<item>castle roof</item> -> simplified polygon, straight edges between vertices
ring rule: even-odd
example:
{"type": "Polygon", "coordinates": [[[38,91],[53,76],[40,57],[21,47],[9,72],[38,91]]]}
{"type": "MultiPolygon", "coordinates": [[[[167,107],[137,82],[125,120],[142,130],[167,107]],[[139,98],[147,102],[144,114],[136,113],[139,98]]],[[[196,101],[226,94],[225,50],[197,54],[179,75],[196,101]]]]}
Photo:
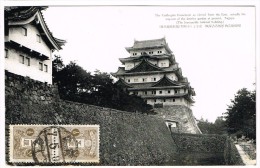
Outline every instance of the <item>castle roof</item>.
{"type": "Polygon", "coordinates": [[[168,73],[175,72],[175,73],[180,81],[181,80],[185,78],[182,75],[181,68],[179,68],[177,63],[175,64],[173,64],[168,67],[159,67],[152,64],[146,59],[142,59],[141,63],[140,63],[131,69],[126,71],[124,67],[119,67],[117,71],[117,72],[110,74],[116,77],[123,76],[128,76],[145,75],[149,74],[168,73]]]}
{"type": "Polygon", "coordinates": [[[145,49],[157,48],[161,48],[165,47],[165,48],[169,53],[173,53],[172,52],[168,46],[168,44],[166,42],[165,38],[162,38],[160,39],[147,40],[139,41],[135,40],[134,43],[135,44],[131,47],[126,47],[126,50],[129,52],[134,50],[145,49]]]}
{"type": "Polygon", "coordinates": [[[54,37],[48,27],[41,11],[46,9],[48,7],[36,6],[29,7],[27,6],[18,7],[16,6],[12,6],[8,7],[5,7],[5,26],[14,26],[25,25],[30,23],[34,23],[41,33],[43,40],[45,40],[47,44],[51,47],[49,48],[58,50],[62,49],[61,46],[62,46],[67,42],[64,40],[62,40],[54,37]]]}
{"type": "Polygon", "coordinates": [[[124,81],[124,80],[120,78],[116,83],[117,83],[124,87],[129,88],[129,90],[152,90],[161,89],[184,88],[188,88],[188,83],[179,82],[170,80],[167,76],[164,76],[163,78],[156,82],[137,83],[128,83],[124,81]]]}
{"type": "Polygon", "coordinates": [[[143,72],[158,71],[162,71],[162,69],[152,64],[148,61],[146,60],[148,59],[142,59],[141,63],[138,64],[138,65],[127,71],[126,72],[126,73],[130,73],[143,72]]]}
{"type": "Polygon", "coordinates": [[[185,84],[175,81],[170,80],[165,74],[163,78],[162,78],[157,82],[153,85],[151,86],[154,87],[159,87],[163,86],[161,87],[170,86],[175,86],[180,87],[185,86],[185,84]]]}
{"type": "MultiPolygon", "coordinates": [[[[166,97],[175,97],[189,95],[195,96],[195,92],[193,88],[191,87],[190,86],[188,82],[180,82],[169,79],[165,74],[164,77],[160,79],[160,80],[156,82],[138,83],[128,83],[124,81],[124,80],[120,78],[116,83],[121,86],[125,88],[128,88],[129,91],[148,90],[168,89],[177,89],[184,88],[188,89],[188,93],[180,93],[172,95],[166,95],[166,97]]],[[[149,98],[154,97],[158,97],[158,95],[149,95],[151,96],[149,98]]],[[[163,96],[161,95],[159,95],[159,96],[163,96]]],[[[147,98],[149,97],[145,97],[147,98]]]]}
{"type": "Polygon", "coordinates": [[[16,42],[12,40],[5,42],[6,47],[7,46],[10,46],[16,49],[19,49],[25,53],[30,55],[31,56],[36,58],[40,60],[48,60],[49,58],[48,56],[43,54],[31,49],[16,42]]]}
{"type": "Polygon", "coordinates": [[[151,99],[156,98],[175,98],[184,97],[185,95],[185,97],[189,94],[187,93],[180,93],[176,94],[172,95],[173,94],[169,95],[142,95],[143,98],[153,98],[151,99]]]}
{"type": "Polygon", "coordinates": [[[132,88],[132,86],[124,81],[124,80],[120,78],[116,83],[116,85],[121,86],[124,88],[132,88]]]}
{"type": "Polygon", "coordinates": [[[126,62],[135,62],[141,60],[139,59],[147,58],[151,60],[156,60],[169,59],[171,63],[174,63],[174,56],[171,54],[156,55],[152,55],[146,54],[148,55],[143,56],[145,55],[139,56],[135,56],[124,58],[119,58],[120,61],[124,64],[126,62]]]}

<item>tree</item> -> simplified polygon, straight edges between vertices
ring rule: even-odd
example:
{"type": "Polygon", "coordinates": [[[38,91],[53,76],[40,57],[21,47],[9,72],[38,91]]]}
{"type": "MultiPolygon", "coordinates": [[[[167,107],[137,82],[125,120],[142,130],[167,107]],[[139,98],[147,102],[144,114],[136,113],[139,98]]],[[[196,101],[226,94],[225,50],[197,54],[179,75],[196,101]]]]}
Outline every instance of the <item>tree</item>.
{"type": "Polygon", "coordinates": [[[222,134],[227,134],[226,125],[226,121],[225,121],[223,116],[220,116],[219,118],[218,116],[214,123],[215,131],[214,129],[215,133],[215,134],[219,134],[224,135],[222,134]]]}
{"type": "Polygon", "coordinates": [[[210,122],[208,122],[207,118],[205,121],[202,117],[199,121],[198,124],[198,126],[203,134],[218,134],[222,135],[227,133],[226,132],[225,120],[223,120],[223,117],[218,117],[215,121],[214,123],[210,122]]]}
{"type": "Polygon", "coordinates": [[[74,62],[70,62],[68,65],[64,66],[62,59],[59,57],[57,55],[53,61],[53,78],[55,83],[57,83],[59,92],[61,98],[67,100],[84,103],[105,107],[128,111],[133,112],[141,112],[150,113],[152,106],[148,105],[142,98],[135,96],[129,95],[124,88],[122,88],[116,84],[113,83],[113,80],[109,74],[98,70],[95,71],[94,75],[92,75],[74,62]]]}
{"type": "Polygon", "coordinates": [[[255,91],[251,92],[249,91],[245,88],[239,90],[235,96],[234,100],[231,100],[231,105],[229,105],[226,113],[226,120],[228,132],[231,134],[241,133],[245,135],[250,138],[256,138],[256,95],[255,91]]]}
{"type": "Polygon", "coordinates": [[[78,66],[75,62],[70,62],[69,64],[64,67],[64,68],[57,72],[55,78],[57,83],[60,96],[63,99],[80,102],[86,102],[90,99],[89,96],[93,91],[92,77],[90,73],[90,72],[85,71],[82,67],[78,66]]]}
{"type": "Polygon", "coordinates": [[[53,83],[57,83],[57,81],[56,77],[58,76],[58,72],[64,68],[64,64],[63,61],[61,57],[57,55],[54,55],[54,58],[52,62],[52,72],[53,76],[52,74],[53,79],[53,83]]]}

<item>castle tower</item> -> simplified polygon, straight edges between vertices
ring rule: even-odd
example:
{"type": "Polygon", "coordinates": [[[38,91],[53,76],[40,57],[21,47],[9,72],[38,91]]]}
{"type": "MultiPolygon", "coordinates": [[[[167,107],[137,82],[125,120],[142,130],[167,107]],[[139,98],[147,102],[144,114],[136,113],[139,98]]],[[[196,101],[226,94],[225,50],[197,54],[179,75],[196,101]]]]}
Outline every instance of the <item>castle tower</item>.
{"type": "Polygon", "coordinates": [[[50,31],[45,21],[41,11],[46,9],[47,7],[34,6],[32,7],[20,7],[13,6],[9,7],[6,7],[4,12],[5,16],[5,70],[9,71],[9,72],[23,76],[27,76],[35,80],[52,84],[52,54],[54,50],[58,50],[62,49],[61,46],[65,44],[65,41],[60,39],[55,38],[50,31]]]}
{"type": "Polygon", "coordinates": [[[119,79],[117,83],[124,86],[129,92],[129,94],[134,94],[142,97],[146,102],[154,107],[155,112],[157,112],[160,117],[164,118],[167,125],[173,132],[194,133],[201,133],[197,125],[190,108],[194,102],[192,96],[195,96],[195,91],[190,85],[186,77],[183,77],[181,69],[175,59],[174,55],[166,42],[165,38],[141,41],[134,41],[134,45],[131,47],[126,47],[126,49],[130,55],[129,57],[119,59],[125,67],[119,67],[117,72],[112,74],[119,79]]]}

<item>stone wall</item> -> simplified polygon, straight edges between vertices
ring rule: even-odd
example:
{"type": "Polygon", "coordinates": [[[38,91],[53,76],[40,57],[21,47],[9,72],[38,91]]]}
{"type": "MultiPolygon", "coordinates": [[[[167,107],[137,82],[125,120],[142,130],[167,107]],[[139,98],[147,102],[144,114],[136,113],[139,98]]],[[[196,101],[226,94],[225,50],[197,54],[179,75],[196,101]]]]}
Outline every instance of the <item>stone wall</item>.
{"type": "Polygon", "coordinates": [[[226,136],[216,135],[188,134],[184,134],[172,133],[172,136],[175,143],[178,149],[179,155],[179,164],[182,165],[226,165],[225,161],[223,153],[224,153],[224,148],[226,141],[226,136]]]}
{"type": "Polygon", "coordinates": [[[175,105],[173,106],[165,106],[162,108],[154,108],[155,112],[157,112],[160,117],[166,120],[166,119],[178,122],[178,128],[180,133],[188,133],[197,134],[201,134],[201,132],[197,125],[197,124],[190,108],[187,107],[182,105],[175,105]]]}
{"type": "Polygon", "coordinates": [[[172,133],[172,136],[178,151],[178,164],[181,165],[244,165],[244,164],[234,144],[228,137],[223,135],[203,134],[184,134],[172,133]]]}
{"type": "Polygon", "coordinates": [[[244,165],[243,161],[234,143],[231,139],[228,138],[225,144],[224,153],[225,162],[229,165],[244,165]]]}
{"type": "MultiPolygon", "coordinates": [[[[146,115],[121,111],[79,103],[61,100],[59,97],[57,87],[12,74],[6,71],[5,78],[5,84],[6,128],[6,160],[9,161],[8,146],[9,131],[8,129],[10,124],[100,124],[100,163],[97,165],[220,165],[224,164],[235,165],[241,165],[240,161],[233,144],[226,141],[226,137],[215,135],[187,134],[171,134],[162,117],[172,117],[172,113],[179,117],[171,119],[182,122],[181,131],[186,132],[199,133],[190,109],[182,106],[177,106],[174,108],[162,109],[155,109],[159,112],[159,116],[146,115]]],[[[29,163],[21,163],[17,165],[34,165],[29,163]]],[[[79,164],[82,165],[93,165],[91,164],[79,164]]]]}
{"type": "MultiPolygon", "coordinates": [[[[100,164],[97,165],[174,165],[177,153],[176,148],[170,133],[162,119],[154,116],[132,113],[126,112],[84,104],[61,100],[58,95],[57,88],[54,86],[32,80],[6,72],[5,77],[5,91],[6,97],[5,101],[6,109],[6,152],[7,150],[6,160],[9,161],[8,152],[9,124],[100,124],[100,164]]],[[[32,165],[28,163],[22,163],[21,165],[32,165]]]]}

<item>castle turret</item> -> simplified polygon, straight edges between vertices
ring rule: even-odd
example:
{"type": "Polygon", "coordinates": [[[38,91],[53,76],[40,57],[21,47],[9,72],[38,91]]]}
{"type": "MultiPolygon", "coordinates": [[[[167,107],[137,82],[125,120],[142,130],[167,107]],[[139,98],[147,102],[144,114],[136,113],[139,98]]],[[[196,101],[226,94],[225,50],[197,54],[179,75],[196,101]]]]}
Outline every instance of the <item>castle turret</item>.
{"type": "Polygon", "coordinates": [[[45,21],[41,11],[46,9],[47,7],[36,6],[30,7],[22,6],[24,7],[17,7],[13,6],[11,7],[5,7],[5,69],[8,71],[18,75],[27,76],[31,78],[42,82],[46,82],[52,85],[52,54],[54,50],[58,50],[62,49],[61,46],[65,44],[65,41],[60,39],[55,38],[50,31],[45,21]]]}

